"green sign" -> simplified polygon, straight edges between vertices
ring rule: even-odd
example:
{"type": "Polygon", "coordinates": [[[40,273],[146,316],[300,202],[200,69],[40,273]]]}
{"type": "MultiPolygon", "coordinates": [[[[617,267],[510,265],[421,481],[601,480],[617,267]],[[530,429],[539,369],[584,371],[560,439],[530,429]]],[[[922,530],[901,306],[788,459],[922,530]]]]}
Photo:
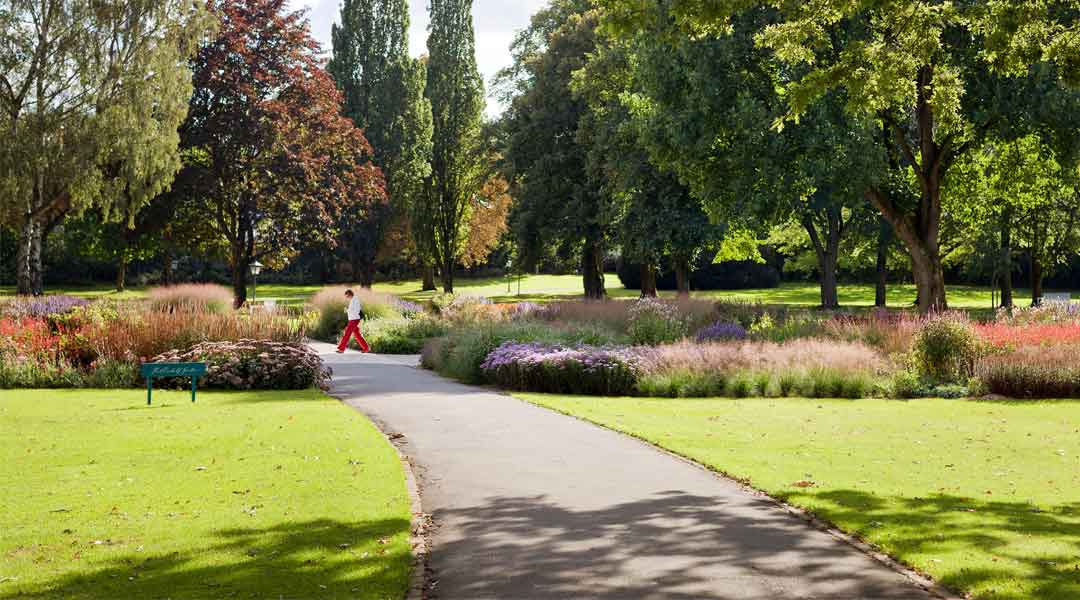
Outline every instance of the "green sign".
{"type": "Polygon", "coordinates": [[[146,363],[141,366],[141,374],[147,379],[147,404],[150,405],[152,401],[153,377],[191,377],[192,402],[195,402],[197,379],[207,373],[207,365],[203,363],[146,363]]]}

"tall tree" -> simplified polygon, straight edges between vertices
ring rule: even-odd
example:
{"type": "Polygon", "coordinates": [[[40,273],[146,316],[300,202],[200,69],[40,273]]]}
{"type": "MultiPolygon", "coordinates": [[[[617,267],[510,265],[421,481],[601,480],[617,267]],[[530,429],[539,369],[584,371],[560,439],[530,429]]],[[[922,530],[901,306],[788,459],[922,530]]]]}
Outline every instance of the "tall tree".
{"type": "Polygon", "coordinates": [[[177,183],[203,216],[210,235],[220,246],[231,267],[236,306],[244,304],[250,265],[256,260],[277,268],[311,240],[330,245],[334,244],[336,216],[360,203],[372,211],[385,201],[383,176],[370,161],[371,149],[359,129],[339,113],[342,99],[331,77],[320,65],[318,44],[311,38],[304,14],[286,10],[286,0],[211,0],[210,7],[220,22],[216,38],[202,48],[193,63],[195,89],[187,121],[180,130],[186,163],[177,183]]]}
{"type": "MultiPolygon", "coordinates": [[[[673,21],[698,35],[729,32],[731,17],[752,10],[775,10],[776,20],[756,34],[757,44],[774,52],[796,79],[784,89],[789,109],[787,119],[793,121],[838,90],[845,92],[848,111],[856,116],[878,118],[887,126],[916,187],[915,202],[893,195],[883,181],[867,187],[864,194],[888,221],[910,254],[921,309],[927,311],[947,308],[940,240],[942,228],[942,185],[950,168],[995,128],[1021,125],[1016,117],[1034,108],[1029,75],[1034,64],[1054,64],[1062,81],[1080,84],[1080,45],[1074,43],[1077,31],[1076,6],[1072,0],[1051,0],[1044,2],[931,2],[924,0],[872,3],[832,0],[778,3],[771,0],[672,0],[669,4],[673,21]],[[1010,98],[1025,97],[1027,106],[1011,105],[1010,98]]],[[[614,16],[614,21],[628,31],[656,14],[641,10],[638,0],[601,0],[614,16]]]]}
{"type": "MultiPolygon", "coordinates": [[[[427,200],[431,217],[430,230],[431,249],[439,266],[444,292],[453,292],[454,268],[467,235],[470,210],[484,181],[487,158],[481,143],[481,130],[484,107],[484,86],[476,65],[474,30],[472,18],[472,0],[431,0],[428,46],[428,64],[425,96],[430,100],[433,119],[432,170],[427,182],[427,200]]],[[[424,226],[428,223],[413,224],[424,226]]]]}
{"type": "Polygon", "coordinates": [[[837,276],[842,241],[860,217],[862,182],[876,171],[881,152],[871,124],[844,116],[841,97],[835,96],[807,111],[799,122],[777,132],[769,126],[786,112],[782,89],[790,82],[790,74],[764,50],[755,46],[752,36],[773,18],[769,10],[757,10],[738,15],[725,35],[688,35],[662,16],[633,37],[636,58],[634,62],[639,90],[631,105],[642,133],[641,140],[654,163],[677,174],[703,204],[713,220],[763,235],[772,225],[794,222],[803,228],[816,260],[823,308],[838,307],[837,276]]]}
{"type": "Polygon", "coordinates": [[[0,127],[6,139],[0,147],[0,217],[18,230],[17,289],[20,294],[41,294],[43,290],[41,254],[46,234],[69,214],[96,206],[107,221],[130,221],[140,207],[169,185],[180,165],[176,129],[184,119],[191,90],[191,73],[186,61],[210,22],[195,0],[102,0],[95,2],[72,2],[64,0],[10,0],[0,7],[0,127]]]}
{"type": "Polygon", "coordinates": [[[589,134],[581,128],[589,110],[587,99],[571,90],[574,73],[579,70],[596,47],[597,17],[586,0],[555,0],[550,6],[534,15],[528,28],[519,34],[513,45],[514,63],[500,75],[502,88],[513,97],[506,115],[508,138],[506,158],[516,189],[512,223],[523,265],[527,267],[541,255],[545,245],[557,246],[563,255],[575,253],[579,255],[585,297],[597,299],[605,296],[602,262],[606,245],[609,241],[615,217],[611,196],[602,192],[603,181],[589,170],[589,134]]]}
{"type": "Polygon", "coordinates": [[[341,224],[343,241],[349,252],[354,274],[364,286],[370,287],[373,281],[376,259],[387,231],[393,221],[406,215],[414,204],[421,202],[424,181],[430,174],[431,142],[431,106],[423,91],[427,68],[422,60],[410,58],[408,44],[408,2],[404,0],[345,0],[341,7],[341,24],[332,27],[333,57],[327,67],[344,96],[343,113],[362,129],[374,152],[372,162],[384,172],[389,203],[369,210],[348,212],[341,224]]]}
{"type": "Polygon", "coordinates": [[[587,143],[589,176],[603,181],[602,192],[611,198],[617,215],[614,238],[622,248],[622,260],[641,265],[641,295],[655,297],[658,271],[674,270],[678,294],[689,295],[691,266],[706,247],[718,245],[724,228],[710,222],[699,199],[671,173],[663,172],[650,161],[643,140],[642,123],[634,119],[630,109],[638,104],[640,92],[632,65],[637,59],[630,44],[603,36],[583,68],[575,73],[572,90],[588,102],[589,110],[581,124],[579,139],[587,143]]]}

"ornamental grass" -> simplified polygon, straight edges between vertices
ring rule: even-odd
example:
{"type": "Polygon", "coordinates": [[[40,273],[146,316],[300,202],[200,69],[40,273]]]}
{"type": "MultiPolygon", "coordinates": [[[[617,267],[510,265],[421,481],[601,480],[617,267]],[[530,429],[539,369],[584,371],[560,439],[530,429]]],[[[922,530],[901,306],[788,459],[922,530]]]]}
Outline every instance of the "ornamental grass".
{"type": "Polygon", "coordinates": [[[220,314],[225,313],[232,309],[234,301],[234,294],[229,288],[216,284],[202,283],[204,284],[182,284],[154,287],[147,290],[147,297],[150,305],[154,310],[172,312],[176,311],[220,314]]]}

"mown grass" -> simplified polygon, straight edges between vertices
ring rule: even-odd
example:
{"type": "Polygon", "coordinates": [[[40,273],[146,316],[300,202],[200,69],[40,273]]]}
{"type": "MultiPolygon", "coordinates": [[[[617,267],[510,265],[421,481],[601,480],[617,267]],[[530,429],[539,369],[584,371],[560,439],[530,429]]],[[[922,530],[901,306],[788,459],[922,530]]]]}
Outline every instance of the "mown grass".
{"type": "Polygon", "coordinates": [[[631,434],[751,484],[773,496],[809,510],[849,532],[854,533],[954,589],[983,599],[1080,598],[1080,402],[1004,402],[927,399],[912,401],[867,400],[749,399],[668,400],[631,398],[568,397],[522,393],[525,400],[631,434]]]}
{"type": "Polygon", "coordinates": [[[22,391],[0,390],[0,494],[5,505],[0,517],[0,598],[333,598],[397,599],[403,597],[409,573],[409,502],[398,456],[367,419],[320,392],[200,393],[194,405],[185,392],[155,391],[153,408],[145,406],[145,391],[22,391]]]}
{"type": "MultiPolygon", "coordinates": [[[[578,298],[582,296],[582,283],[579,275],[531,275],[518,278],[457,278],[454,289],[460,294],[484,296],[498,302],[536,301],[540,302],[578,298]]],[[[793,282],[775,288],[748,290],[721,290],[694,292],[695,297],[736,300],[769,304],[811,307],[820,305],[820,291],[816,283],[793,282]]],[[[321,289],[321,285],[258,284],[257,299],[287,303],[304,302],[321,289]]],[[[959,309],[989,309],[992,305],[990,288],[974,286],[948,286],[948,299],[951,307],[959,309]]],[[[46,290],[51,294],[67,294],[90,298],[134,299],[145,296],[145,289],[133,288],[119,294],[108,285],[85,287],[59,287],[46,290]]],[[[408,300],[422,302],[430,299],[439,292],[423,292],[419,279],[394,282],[379,282],[373,287],[376,291],[394,294],[408,300]]],[[[841,305],[851,307],[873,307],[875,292],[872,284],[844,284],[838,290],[841,305]]],[[[914,284],[897,284],[888,287],[887,300],[890,306],[896,308],[913,306],[916,295],[914,284]]],[[[635,298],[640,292],[622,288],[616,276],[607,274],[607,292],[613,298],[635,298]]],[[[1025,304],[1031,292],[1019,288],[1015,292],[1018,303],[1025,304]]],[[[14,295],[14,287],[0,285],[0,296],[14,295]]],[[[660,294],[669,297],[675,293],[668,291],[660,294]]]]}

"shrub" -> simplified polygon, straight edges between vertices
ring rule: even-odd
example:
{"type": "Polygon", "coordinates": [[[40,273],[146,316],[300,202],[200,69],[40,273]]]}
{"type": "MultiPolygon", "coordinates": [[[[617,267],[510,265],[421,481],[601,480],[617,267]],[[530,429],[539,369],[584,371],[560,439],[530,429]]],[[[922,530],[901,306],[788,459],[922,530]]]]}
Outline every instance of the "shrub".
{"type": "Polygon", "coordinates": [[[785,313],[779,318],[774,318],[771,313],[766,312],[751,326],[750,333],[753,339],[778,343],[805,338],[820,337],[822,328],[820,318],[805,312],[791,313],[785,313]]]}
{"type": "Polygon", "coordinates": [[[717,322],[698,331],[695,337],[699,343],[713,341],[744,340],[747,336],[746,329],[737,323],[717,322]]]}
{"type": "Polygon", "coordinates": [[[755,303],[733,300],[724,300],[714,303],[714,313],[723,321],[737,323],[748,329],[765,315],[774,315],[776,320],[783,321],[787,314],[787,309],[783,307],[771,309],[760,303],[755,303]]]}
{"type": "Polygon", "coordinates": [[[636,372],[632,357],[624,351],[591,347],[572,348],[536,343],[505,342],[487,356],[480,368],[487,381],[512,389],[554,393],[608,395],[623,395],[631,393],[635,388],[636,372]]]}
{"type": "Polygon", "coordinates": [[[644,298],[635,302],[631,308],[627,328],[627,332],[632,342],[637,345],[648,345],[653,346],[677,341],[686,337],[688,328],[687,319],[681,315],[674,306],[650,299],[644,298]]]}
{"type": "Polygon", "coordinates": [[[979,346],[978,339],[967,319],[959,315],[943,315],[927,321],[916,337],[912,353],[913,362],[917,373],[936,383],[953,383],[965,381],[972,373],[975,361],[979,355],[979,346]]]}
{"type": "Polygon", "coordinates": [[[103,359],[92,364],[84,378],[84,387],[107,389],[118,389],[138,386],[140,376],[137,367],[134,363],[110,359],[103,359]]]}
{"type": "Polygon", "coordinates": [[[428,339],[440,337],[446,334],[448,327],[443,321],[427,316],[419,316],[409,319],[386,319],[367,322],[362,332],[371,346],[373,352],[381,354],[419,354],[428,339]]]}
{"type": "Polygon", "coordinates": [[[152,308],[162,311],[181,311],[204,312],[215,314],[220,314],[226,312],[232,307],[234,299],[233,292],[228,288],[215,284],[179,284],[179,285],[155,287],[148,290],[147,295],[152,308]]]}
{"type": "MultiPolygon", "coordinates": [[[[273,389],[277,390],[304,389],[314,387],[327,388],[331,374],[330,368],[324,366],[318,354],[302,343],[282,343],[269,341],[241,340],[233,342],[208,342],[199,344],[187,351],[170,351],[157,356],[150,362],[204,362],[208,364],[208,371],[202,382],[203,387],[227,389],[273,389]]],[[[185,383],[163,380],[163,385],[185,383]]]]}

